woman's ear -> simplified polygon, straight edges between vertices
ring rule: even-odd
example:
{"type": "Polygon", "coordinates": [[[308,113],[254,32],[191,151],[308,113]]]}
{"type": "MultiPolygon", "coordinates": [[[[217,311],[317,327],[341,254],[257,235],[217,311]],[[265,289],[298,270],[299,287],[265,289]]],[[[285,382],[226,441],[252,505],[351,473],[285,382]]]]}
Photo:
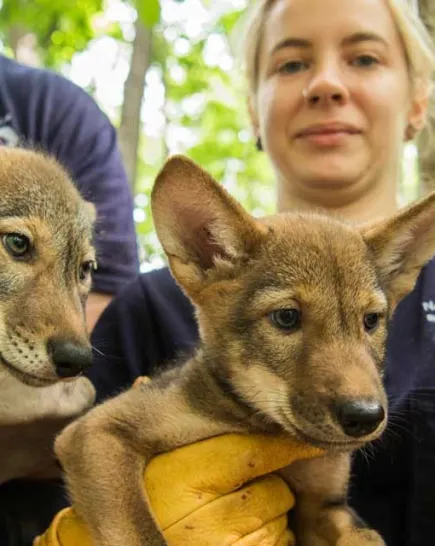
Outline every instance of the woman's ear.
{"type": "Polygon", "coordinates": [[[419,94],[414,98],[412,99],[410,109],[408,115],[408,122],[406,134],[406,140],[411,140],[415,137],[418,132],[422,130],[425,124],[427,119],[427,115],[429,104],[429,98],[426,92],[425,94],[419,94]]]}
{"type": "Polygon", "coordinates": [[[256,97],[251,94],[250,94],[247,100],[248,110],[251,122],[251,124],[253,132],[255,138],[258,138],[260,136],[259,131],[259,127],[257,111],[256,106],[256,97]]]}

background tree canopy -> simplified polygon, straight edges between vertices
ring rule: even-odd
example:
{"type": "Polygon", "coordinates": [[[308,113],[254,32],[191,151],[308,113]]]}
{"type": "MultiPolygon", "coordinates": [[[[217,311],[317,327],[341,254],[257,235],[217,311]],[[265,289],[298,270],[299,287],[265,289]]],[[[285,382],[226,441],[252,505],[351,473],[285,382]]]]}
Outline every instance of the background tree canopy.
{"type": "MultiPolygon", "coordinates": [[[[264,155],[256,151],[250,128],[245,100],[244,83],[237,58],[240,48],[238,38],[248,0],[79,0],[72,2],[65,0],[3,0],[0,10],[0,38],[4,54],[14,56],[21,62],[47,67],[62,73],[89,91],[118,128],[121,149],[135,198],[135,216],[144,269],[161,263],[161,250],[152,228],[148,196],[154,178],[168,153],[184,153],[194,159],[221,181],[244,205],[256,214],[270,213],[274,207],[273,176],[264,155]]],[[[415,198],[420,190],[416,173],[416,148],[411,146],[406,149],[404,165],[406,174],[400,191],[404,202],[415,198]]],[[[431,0],[419,0],[429,28],[435,29],[431,22],[435,8],[431,0]]],[[[422,164],[423,173],[434,174],[434,154],[427,154],[422,164]]]]}

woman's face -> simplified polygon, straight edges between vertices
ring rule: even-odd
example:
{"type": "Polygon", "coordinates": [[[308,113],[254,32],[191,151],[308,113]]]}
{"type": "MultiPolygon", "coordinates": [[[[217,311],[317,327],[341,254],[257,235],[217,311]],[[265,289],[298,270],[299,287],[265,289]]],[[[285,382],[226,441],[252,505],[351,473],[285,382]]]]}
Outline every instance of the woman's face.
{"type": "Polygon", "coordinates": [[[386,2],[382,0],[278,0],[267,14],[259,58],[259,75],[257,92],[251,103],[254,127],[272,161],[280,183],[292,184],[292,191],[322,204],[335,199],[339,201],[353,199],[375,184],[391,183],[391,176],[396,177],[408,123],[421,124],[424,113],[424,105],[411,100],[411,89],[403,45],[386,2]]]}

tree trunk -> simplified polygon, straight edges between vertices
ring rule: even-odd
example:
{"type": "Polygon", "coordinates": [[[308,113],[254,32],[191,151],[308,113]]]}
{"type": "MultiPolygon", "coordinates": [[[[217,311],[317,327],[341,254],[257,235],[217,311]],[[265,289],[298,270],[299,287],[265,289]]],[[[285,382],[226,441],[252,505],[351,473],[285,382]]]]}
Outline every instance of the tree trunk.
{"type": "Polygon", "coordinates": [[[130,68],[124,87],[124,99],[122,109],[120,126],[118,131],[120,147],[128,177],[131,187],[134,192],[136,178],[137,156],[139,143],[141,124],[140,115],[145,86],[145,76],[151,61],[151,30],[145,27],[138,17],[135,26],[136,32],[132,47],[132,54],[130,68]]]}
{"type": "MultiPolygon", "coordinates": [[[[429,118],[428,129],[417,140],[420,158],[420,170],[422,189],[422,194],[435,189],[435,96],[432,96],[429,112],[432,114],[429,118]]],[[[435,4],[434,0],[418,0],[420,13],[435,43],[435,4]]]]}

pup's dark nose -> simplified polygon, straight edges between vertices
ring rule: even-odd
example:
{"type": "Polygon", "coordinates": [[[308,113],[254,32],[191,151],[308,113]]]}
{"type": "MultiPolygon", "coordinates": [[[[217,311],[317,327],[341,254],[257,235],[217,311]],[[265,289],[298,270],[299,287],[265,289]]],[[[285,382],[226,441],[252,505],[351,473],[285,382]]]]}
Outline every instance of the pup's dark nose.
{"type": "Polygon", "coordinates": [[[72,340],[59,338],[53,338],[48,341],[47,347],[50,354],[58,376],[64,378],[77,376],[91,366],[92,362],[92,353],[91,348],[72,340]]]}
{"type": "Polygon", "coordinates": [[[369,434],[375,431],[385,418],[385,411],[382,405],[376,401],[360,400],[353,401],[348,401],[337,406],[336,413],[338,420],[342,428],[347,435],[353,437],[361,437],[369,434]]]}

